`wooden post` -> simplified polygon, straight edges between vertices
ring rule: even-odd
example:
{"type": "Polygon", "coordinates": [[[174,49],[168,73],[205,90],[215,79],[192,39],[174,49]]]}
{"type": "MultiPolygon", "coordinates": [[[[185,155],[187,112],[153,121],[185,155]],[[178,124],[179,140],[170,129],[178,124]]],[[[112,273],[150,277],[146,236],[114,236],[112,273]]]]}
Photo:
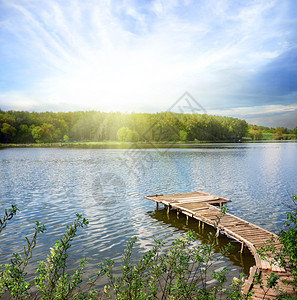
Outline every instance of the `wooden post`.
{"type": "Polygon", "coordinates": [[[222,202],[220,202],[220,209],[222,209],[222,202]]]}
{"type": "Polygon", "coordinates": [[[179,211],[177,209],[177,219],[179,219],[179,211]]]}
{"type": "Polygon", "coordinates": [[[202,229],[204,230],[205,223],[203,221],[202,224],[202,229]]]}
{"type": "Polygon", "coordinates": [[[159,204],[160,203],[156,202],[156,207],[157,211],[159,208],[159,204]]]}
{"type": "Polygon", "coordinates": [[[242,254],[244,250],[244,243],[242,241],[241,246],[240,254],[241,253],[242,254]]]}
{"type": "Polygon", "coordinates": [[[220,230],[218,229],[220,228],[217,228],[216,235],[216,237],[219,237],[220,230]]]}
{"type": "Polygon", "coordinates": [[[186,225],[188,225],[188,215],[186,215],[186,225]]]}
{"type": "Polygon", "coordinates": [[[167,211],[167,215],[169,215],[170,210],[170,206],[168,204],[167,211]]]}
{"type": "Polygon", "coordinates": [[[198,228],[202,227],[201,226],[201,221],[199,219],[198,224],[198,228]]]}

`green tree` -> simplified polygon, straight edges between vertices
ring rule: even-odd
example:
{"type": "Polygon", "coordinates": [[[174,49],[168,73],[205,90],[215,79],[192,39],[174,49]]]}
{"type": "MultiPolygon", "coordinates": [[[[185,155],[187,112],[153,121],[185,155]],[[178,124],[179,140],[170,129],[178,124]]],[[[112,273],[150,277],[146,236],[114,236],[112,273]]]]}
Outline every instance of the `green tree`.
{"type": "Polygon", "coordinates": [[[43,129],[39,126],[36,126],[32,128],[32,135],[34,139],[37,143],[41,143],[42,141],[42,140],[44,133],[43,129]]]}
{"type": "Polygon", "coordinates": [[[5,142],[9,142],[12,141],[13,138],[16,132],[16,128],[11,125],[7,123],[3,123],[2,125],[1,132],[3,136],[3,138],[5,142]]]}
{"type": "Polygon", "coordinates": [[[135,142],[139,140],[139,136],[137,132],[132,130],[127,127],[122,127],[118,130],[117,134],[118,140],[121,142],[135,142]]]}
{"type": "Polygon", "coordinates": [[[296,126],[293,130],[293,135],[294,133],[297,140],[297,128],[296,126]]]}
{"type": "Polygon", "coordinates": [[[66,135],[63,136],[63,141],[66,142],[70,141],[69,140],[69,137],[66,135]]]}
{"type": "Polygon", "coordinates": [[[131,141],[132,142],[138,142],[139,140],[139,136],[138,132],[137,132],[134,130],[132,130],[131,141]]]}
{"type": "Polygon", "coordinates": [[[261,140],[263,137],[262,131],[257,129],[250,129],[249,132],[249,134],[253,140],[261,140]]]}
{"type": "Polygon", "coordinates": [[[186,141],[187,139],[187,132],[184,130],[180,130],[179,134],[180,132],[180,140],[182,141],[186,141]]]}
{"type": "Polygon", "coordinates": [[[32,135],[34,139],[37,143],[49,143],[54,141],[54,137],[55,129],[53,125],[45,123],[41,125],[43,126],[35,126],[32,130],[32,135]]]}
{"type": "Polygon", "coordinates": [[[19,142],[23,143],[32,142],[34,141],[32,135],[32,129],[29,128],[27,124],[21,124],[19,127],[17,134],[17,138],[16,141],[19,142]]]}
{"type": "Polygon", "coordinates": [[[43,141],[44,142],[52,142],[54,141],[54,137],[55,129],[53,125],[51,124],[44,123],[41,127],[44,132],[43,141]]]}
{"type": "Polygon", "coordinates": [[[283,133],[281,130],[277,130],[275,134],[276,134],[276,138],[279,140],[282,140],[284,138],[283,133]]]}

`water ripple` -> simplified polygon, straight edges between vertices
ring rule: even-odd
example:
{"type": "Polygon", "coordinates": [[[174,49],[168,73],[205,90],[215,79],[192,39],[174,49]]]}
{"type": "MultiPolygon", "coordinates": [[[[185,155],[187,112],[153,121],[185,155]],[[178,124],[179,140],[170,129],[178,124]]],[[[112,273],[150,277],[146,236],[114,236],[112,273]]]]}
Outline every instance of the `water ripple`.
{"type": "MultiPolygon", "coordinates": [[[[46,224],[48,231],[40,235],[32,263],[44,258],[57,239],[61,237],[67,225],[74,221],[76,213],[81,213],[90,220],[89,227],[80,231],[71,248],[71,263],[77,263],[80,257],[89,257],[88,273],[96,272],[97,264],[108,257],[120,261],[127,240],[134,236],[138,236],[135,258],[139,257],[147,250],[151,248],[156,238],[161,239],[169,243],[189,229],[196,230],[203,241],[206,233],[198,232],[197,225],[194,221],[186,225],[183,216],[178,221],[173,213],[168,220],[166,212],[162,210],[156,211],[154,203],[142,197],[146,195],[185,192],[199,190],[233,199],[228,206],[230,212],[276,233],[280,230],[285,219],[286,208],[284,204],[296,190],[297,185],[294,166],[297,166],[297,144],[257,144],[208,146],[202,149],[172,149],[160,152],[154,149],[132,151],[128,150],[78,149],[6,149],[0,151],[0,206],[1,212],[12,204],[17,204],[20,210],[1,234],[0,264],[8,261],[12,252],[22,251],[25,235],[33,236],[33,223],[37,220],[46,224]]],[[[246,273],[253,259],[245,257],[245,264],[237,251],[228,257],[220,261],[215,268],[226,266],[231,270],[232,277],[242,272],[242,267],[246,273]]]]}

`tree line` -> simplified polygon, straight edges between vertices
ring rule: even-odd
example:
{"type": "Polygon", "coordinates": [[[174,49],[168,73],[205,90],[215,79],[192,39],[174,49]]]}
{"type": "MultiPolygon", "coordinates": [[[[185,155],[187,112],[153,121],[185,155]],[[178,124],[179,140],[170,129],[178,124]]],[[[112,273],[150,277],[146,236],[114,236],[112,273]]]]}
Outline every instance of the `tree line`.
{"type": "Polygon", "coordinates": [[[249,125],[248,136],[253,140],[273,139],[278,140],[286,140],[297,139],[297,127],[291,130],[285,127],[269,128],[269,127],[253,125],[249,125]]]}
{"type": "Polygon", "coordinates": [[[251,128],[245,120],[241,120],[236,118],[203,114],[186,114],[166,112],[156,113],[129,113],[90,111],[64,112],[40,112],[42,113],[23,111],[4,111],[0,110],[0,143],[44,143],[74,141],[111,141],[144,142],[155,141],[159,142],[174,141],[196,141],[239,140],[248,135],[250,130],[254,130],[253,135],[257,134],[260,129],[255,127],[251,128]]]}

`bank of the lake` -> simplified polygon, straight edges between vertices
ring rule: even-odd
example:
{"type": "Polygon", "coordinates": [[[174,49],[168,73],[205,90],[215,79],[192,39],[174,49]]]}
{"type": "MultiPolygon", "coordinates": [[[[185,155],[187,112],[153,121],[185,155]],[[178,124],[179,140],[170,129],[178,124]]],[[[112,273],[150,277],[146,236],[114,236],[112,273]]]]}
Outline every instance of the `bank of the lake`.
{"type": "MultiPolygon", "coordinates": [[[[217,141],[182,142],[145,142],[129,142],[107,141],[98,142],[88,141],[84,142],[52,143],[41,143],[19,144],[13,144],[9,143],[5,144],[0,144],[0,148],[65,148],[100,149],[147,149],[162,148],[160,149],[169,148],[167,149],[176,148],[197,148],[210,146],[224,144],[234,144],[234,140],[227,141],[225,140],[219,140],[217,141]]],[[[235,144],[241,143],[245,144],[246,143],[296,143],[297,140],[260,140],[254,141],[250,140],[236,141],[235,144]]]]}

